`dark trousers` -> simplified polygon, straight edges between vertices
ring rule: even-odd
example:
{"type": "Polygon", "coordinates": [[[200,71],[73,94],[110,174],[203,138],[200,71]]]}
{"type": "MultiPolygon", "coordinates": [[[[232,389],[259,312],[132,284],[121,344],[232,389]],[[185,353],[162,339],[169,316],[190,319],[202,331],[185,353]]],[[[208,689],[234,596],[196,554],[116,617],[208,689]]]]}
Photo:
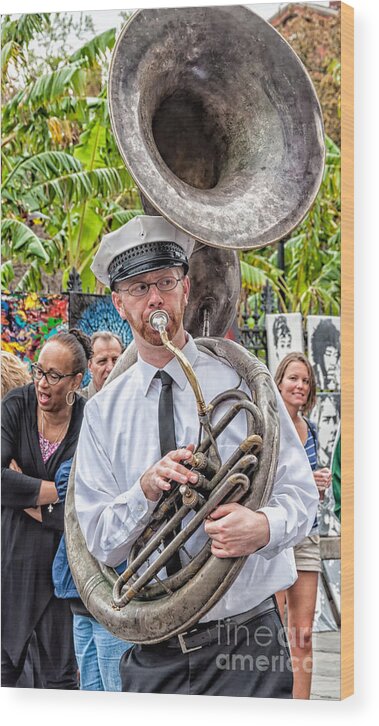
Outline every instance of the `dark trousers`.
{"type": "Polygon", "coordinates": [[[199,695],[211,695],[283,698],[292,698],[293,677],[290,655],[285,634],[278,611],[270,611],[242,625],[225,625],[220,621],[219,634],[214,642],[201,648],[185,654],[180,648],[170,647],[163,642],[156,645],[136,645],[121,657],[120,670],[123,691],[130,692],[199,695]]]}
{"type": "Polygon", "coordinates": [[[41,669],[38,643],[36,634],[34,631],[30,640],[25,661],[23,670],[16,684],[16,688],[43,688],[43,684],[40,677],[40,673],[41,669]]]}
{"type": "Polygon", "coordinates": [[[52,597],[30,637],[25,644],[17,663],[14,663],[6,649],[2,647],[2,672],[1,683],[2,687],[33,687],[51,689],[74,690],[78,688],[77,679],[77,666],[74,651],[72,625],[72,617],[68,601],[52,597]],[[33,663],[28,665],[27,657],[32,657],[33,663]],[[38,672],[30,673],[31,669],[38,672]],[[28,648],[32,641],[32,648],[28,648]]]}

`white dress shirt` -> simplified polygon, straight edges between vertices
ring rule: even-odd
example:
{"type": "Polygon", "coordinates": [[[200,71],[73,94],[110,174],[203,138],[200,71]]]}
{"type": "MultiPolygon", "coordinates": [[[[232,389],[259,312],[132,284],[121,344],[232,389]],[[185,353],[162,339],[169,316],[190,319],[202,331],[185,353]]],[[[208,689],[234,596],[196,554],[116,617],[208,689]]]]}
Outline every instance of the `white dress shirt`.
{"type": "MultiPolygon", "coordinates": [[[[86,404],[77,455],[75,497],[78,519],[89,550],[95,558],[111,566],[115,566],[127,559],[131,546],[147,524],[157,504],[146,499],[140,484],[140,478],[147,469],[161,458],[159,440],[158,409],[161,381],[154,378],[157,369],[139,357],[137,363],[106,386],[86,404]]],[[[261,509],[267,516],[270,528],[270,542],[257,553],[250,555],[232,586],[202,620],[212,620],[233,615],[250,609],[272,594],[293,584],[297,577],[292,547],[310,532],[317,511],[318,493],[304,449],[279,394],[277,394],[280,423],[280,453],[273,491],[268,505],[261,509]]],[[[178,448],[192,443],[197,444],[199,427],[195,397],[183,370],[174,357],[163,369],[172,376],[175,428],[178,448]]],[[[196,372],[206,403],[222,392],[241,384],[237,372],[224,362],[199,351],[189,335],[183,352],[196,372]]],[[[246,434],[246,415],[241,412],[217,440],[222,461],[227,460],[246,434]]],[[[186,544],[186,549],[192,553],[198,552],[206,538],[202,524],[186,544]]],[[[221,407],[216,420],[227,410],[221,407]]],[[[248,390],[243,382],[240,389],[248,390]]]]}

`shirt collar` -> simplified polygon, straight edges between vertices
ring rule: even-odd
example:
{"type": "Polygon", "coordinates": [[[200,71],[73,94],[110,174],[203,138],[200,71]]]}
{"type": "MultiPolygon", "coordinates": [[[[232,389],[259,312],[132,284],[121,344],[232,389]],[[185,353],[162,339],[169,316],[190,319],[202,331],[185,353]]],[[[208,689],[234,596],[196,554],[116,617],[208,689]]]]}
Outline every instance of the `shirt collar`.
{"type": "MultiPolygon", "coordinates": [[[[156,373],[159,369],[144,361],[138,354],[138,360],[137,364],[140,372],[143,393],[146,397],[153,379],[156,373]]],[[[181,390],[184,390],[188,379],[175,356],[163,369],[170,375],[181,390]]],[[[187,341],[182,351],[192,367],[194,365],[199,355],[199,352],[193,339],[192,336],[187,333],[187,341]]]]}

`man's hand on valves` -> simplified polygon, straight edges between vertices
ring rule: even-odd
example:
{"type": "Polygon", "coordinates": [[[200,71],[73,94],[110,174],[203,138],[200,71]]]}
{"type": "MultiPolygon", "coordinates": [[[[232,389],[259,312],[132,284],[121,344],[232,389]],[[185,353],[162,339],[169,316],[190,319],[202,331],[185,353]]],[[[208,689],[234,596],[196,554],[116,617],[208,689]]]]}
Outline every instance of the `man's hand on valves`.
{"type": "Polygon", "coordinates": [[[181,462],[188,461],[191,457],[194,450],[194,445],[190,444],[186,448],[182,448],[169,452],[145,472],[142,476],[140,481],[142,489],[147,499],[151,501],[158,501],[162,493],[171,489],[170,480],[179,484],[196,484],[198,480],[198,474],[186,468],[181,462]]]}

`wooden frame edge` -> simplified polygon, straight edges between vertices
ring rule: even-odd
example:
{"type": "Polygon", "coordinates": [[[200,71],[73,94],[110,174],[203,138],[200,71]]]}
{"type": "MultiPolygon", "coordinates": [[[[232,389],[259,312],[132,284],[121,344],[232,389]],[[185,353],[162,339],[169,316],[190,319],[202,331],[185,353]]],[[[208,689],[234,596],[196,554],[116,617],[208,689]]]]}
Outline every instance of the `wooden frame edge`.
{"type": "Polygon", "coordinates": [[[353,248],[354,232],[354,8],[341,2],[341,177],[341,218],[342,251],[341,278],[342,291],[341,300],[342,361],[341,370],[341,431],[342,435],[341,448],[341,699],[353,694],[354,690],[354,449],[354,252],[353,248]]]}

